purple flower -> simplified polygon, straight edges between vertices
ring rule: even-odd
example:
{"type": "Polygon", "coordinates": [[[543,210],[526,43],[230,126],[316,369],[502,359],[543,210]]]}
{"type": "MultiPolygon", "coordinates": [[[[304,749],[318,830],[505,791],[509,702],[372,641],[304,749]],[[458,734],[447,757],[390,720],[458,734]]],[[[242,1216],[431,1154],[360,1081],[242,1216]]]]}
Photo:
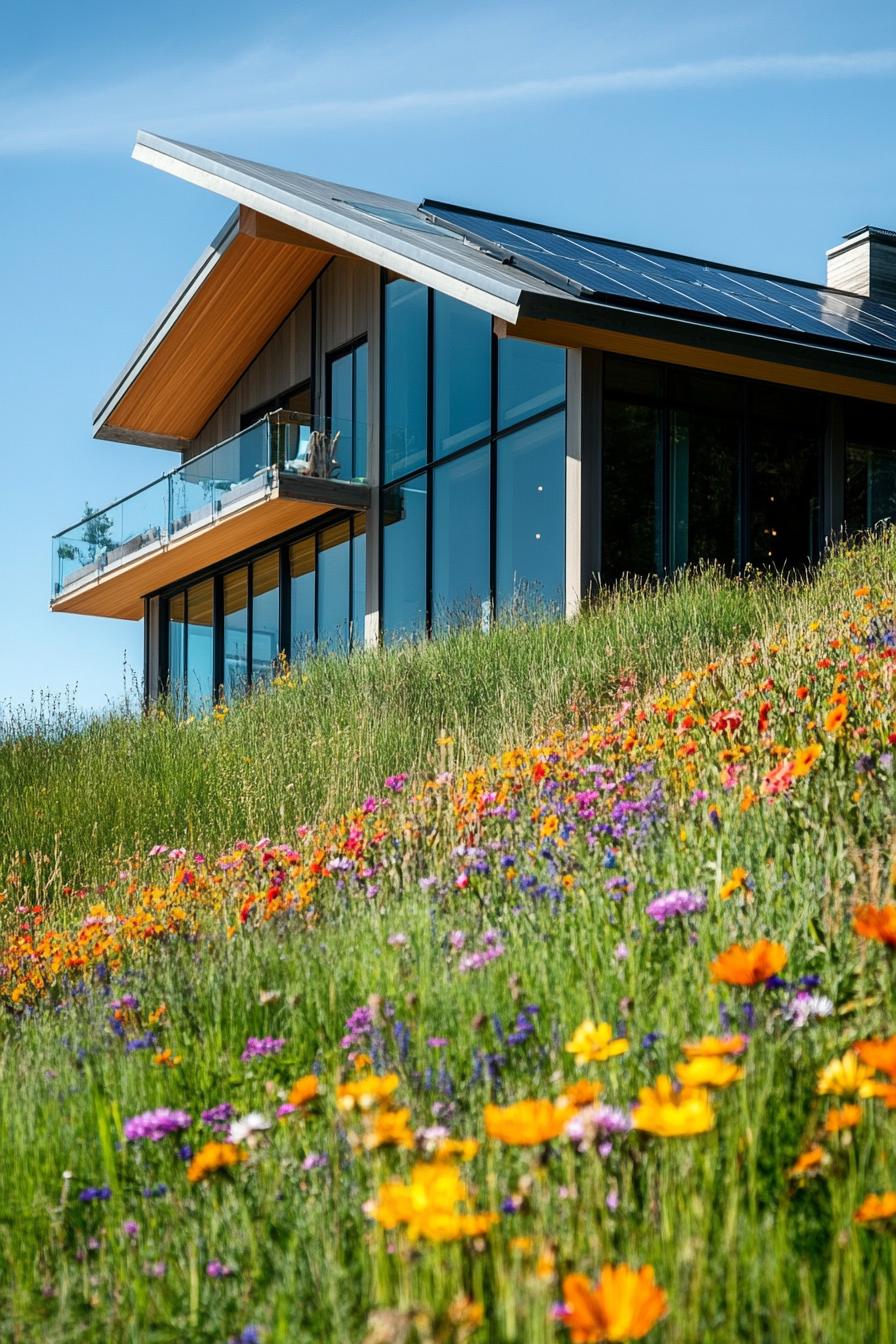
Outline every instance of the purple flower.
{"type": "Polygon", "coordinates": [[[207,1263],[206,1269],[206,1273],[209,1278],[223,1278],[233,1276],[234,1270],[219,1260],[215,1259],[207,1263]]]}
{"type": "Polygon", "coordinates": [[[341,1048],[349,1049],[366,1042],[367,1037],[373,1027],[373,1014],[371,1009],[364,1004],[354,1010],[345,1022],[345,1034],[341,1040],[341,1048]]]}
{"type": "Polygon", "coordinates": [[[408,935],[402,932],[396,932],[389,935],[386,942],[393,947],[404,947],[408,945],[409,940],[408,935]]]}
{"type": "Polygon", "coordinates": [[[161,1278],[165,1276],[167,1268],[165,1261],[158,1261],[153,1263],[148,1263],[144,1265],[143,1270],[144,1274],[148,1277],[157,1278],[161,1278]]]}
{"type": "Polygon", "coordinates": [[[385,783],[386,788],[395,793],[399,793],[403,791],[408,775],[404,774],[393,775],[386,778],[385,783]]]}
{"type": "Polygon", "coordinates": [[[283,1119],[296,1112],[298,1108],[293,1104],[287,1102],[280,1105],[276,1111],[276,1117],[279,1119],[283,1119]]]}
{"type": "Polygon", "coordinates": [[[219,1133],[227,1132],[231,1121],[234,1115],[234,1108],[230,1102],[222,1102],[202,1112],[201,1117],[202,1122],[219,1133]]]}
{"type": "Polygon", "coordinates": [[[329,1162],[329,1156],[325,1153],[312,1153],[306,1155],[302,1163],[303,1170],[308,1171],[328,1166],[329,1162]]]}
{"type": "Polygon", "coordinates": [[[583,1152],[593,1144],[610,1139],[614,1136],[628,1132],[632,1126],[631,1118],[625,1112],[605,1104],[599,1104],[581,1109],[569,1120],[565,1128],[566,1137],[583,1152]]]}
{"type": "Polygon", "coordinates": [[[124,1221],[121,1225],[121,1232],[127,1237],[132,1240],[136,1240],[139,1235],[139,1224],[132,1219],[124,1221]]]}
{"type": "Polygon", "coordinates": [[[105,1201],[111,1198],[111,1188],[105,1185],[101,1187],[86,1187],[80,1191],[78,1197],[79,1201],[86,1203],[97,1201],[105,1201]]]}
{"type": "Polygon", "coordinates": [[[646,910],[648,915],[660,924],[671,918],[701,913],[706,909],[707,901],[704,893],[677,889],[660,895],[647,905],[646,910]]]}
{"type": "Polygon", "coordinates": [[[192,1123],[190,1115],[183,1111],[163,1107],[142,1113],[126,1120],[123,1127],[124,1137],[131,1141],[146,1139],[156,1142],[168,1136],[189,1128],[192,1123]]]}
{"type": "Polygon", "coordinates": [[[240,1057],[243,1062],[247,1062],[257,1057],[263,1057],[279,1053],[286,1044],[285,1038],[275,1038],[270,1036],[259,1038],[250,1036],[247,1040],[246,1045],[240,1057]]]}
{"type": "Polygon", "coordinates": [[[435,1036],[427,1038],[427,1045],[432,1048],[439,1049],[446,1047],[449,1043],[447,1038],[435,1036]]]}

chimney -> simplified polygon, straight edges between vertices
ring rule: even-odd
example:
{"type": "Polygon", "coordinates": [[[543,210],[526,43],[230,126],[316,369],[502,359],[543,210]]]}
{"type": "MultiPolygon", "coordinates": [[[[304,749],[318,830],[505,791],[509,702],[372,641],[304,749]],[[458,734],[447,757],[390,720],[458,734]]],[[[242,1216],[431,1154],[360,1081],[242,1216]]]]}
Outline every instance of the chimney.
{"type": "Polygon", "coordinates": [[[827,283],[829,287],[845,290],[896,306],[896,231],[870,226],[865,226],[844,236],[843,241],[827,252],[827,283]]]}

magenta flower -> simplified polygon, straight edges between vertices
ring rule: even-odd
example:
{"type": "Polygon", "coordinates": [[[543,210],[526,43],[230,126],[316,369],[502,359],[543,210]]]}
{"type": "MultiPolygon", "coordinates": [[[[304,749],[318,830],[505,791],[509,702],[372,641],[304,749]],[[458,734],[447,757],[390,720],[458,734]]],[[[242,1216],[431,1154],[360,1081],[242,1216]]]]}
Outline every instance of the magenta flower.
{"type": "Polygon", "coordinates": [[[385,787],[394,793],[398,793],[402,792],[408,777],[405,773],[400,774],[387,777],[385,781],[385,787]]]}
{"type": "Polygon", "coordinates": [[[191,1116],[186,1112],[164,1107],[142,1113],[126,1120],[123,1127],[124,1136],[129,1142],[146,1139],[155,1142],[189,1128],[192,1123],[191,1116]]]}

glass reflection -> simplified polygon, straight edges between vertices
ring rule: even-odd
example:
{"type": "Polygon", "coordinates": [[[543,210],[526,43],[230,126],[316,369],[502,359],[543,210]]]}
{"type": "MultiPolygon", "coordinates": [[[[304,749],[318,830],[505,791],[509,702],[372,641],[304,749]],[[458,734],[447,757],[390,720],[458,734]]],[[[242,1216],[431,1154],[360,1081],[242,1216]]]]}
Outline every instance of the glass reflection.
{"type": "Polygon", "coordinates": [[[223,688],[226,698],[244,692],[248,682],[248,568],[243,568],[224,575],[223,580],[223,651],[224,655],[223,688]]]}
{"type": "Polygon", "coordinates": [[[490,449],[481,448],[437,469],[433,477],[432,595],[432,627],[434,632],[464,625],[477,625],[487,630],[490,616],[490,524],[490,449]]]}
{"type": "Polygon", "coordinates": [[[315,640],[315,536],[309,536],[293,544],[289,551],[291,639],[290,661],[301,662],[313,648],[315,640]]]}
{"type": "Polygon", "coordinates": [[[659,521],[662,496],[662,413],[659,408],[634,402],[606,400],[603,413],[602,494],[603,507],[602,526],[603,558],[601,576],[604,582],[613,582],[626,574],[642,576],[663,570],[659,521]]]}
{"type": "Polygon", "coordinates": [[[542,608],[562,608],[564,597],[565,553],[565,415],[558,414],[499,440],[497,476],[497,600],[500,609],[525,612],[542,608]]]}
{"type": "Polygon", "coordinates": [[[252,678],[255,682],[267,679],[272,675],[279,651],[279,611],[280,601],[279,578],[279,552],[273,552],[252,563],[252,678]]]}
{"type": "Polygon", "coordinates": [[[566,395],[566,351],[559,347],[508,337],[497,341],[498,361],[498,429],[504,429],[562,403],[566,395]]]}
{"type": "Polygon", "coordinates": [[[433,342],[434,457],[445,456],[489,435],[490,430],[492,322],[489,315],[444,294],[436,293],[434,297],[433,342]]]}
{"type": "Polygon", "coordinates": [[[385,480],[393,479],[425,463],[427,455],[427,402],[428,290],[423,286],[407,280],[394,280],[385,287],[384,416],[384,452],[385,480]]]}
{"type": "Polygon", "coordinates": [[[350,527],[347,521],[323,530],[319,535],[317,590],[318,610],[317,644],[323,651],[346,652],[349,644],[349,553],[350,527]]]}
{"type": "Polygon", "coordinates": [[[201,712],[211,706],[213,699],[213,581],[209,579],[189,588],[186,595],[187,624],[186,631],[186,690],[188,706],[191,712],[201,712]]]}
{"type": "Polygon", "coordinates": [[[423,635],[426,628],[426,511],[427,488],[426,475],[421,475],[385,494],[383,502],[383,618],[384,640],[388,644],[423,635]]]}

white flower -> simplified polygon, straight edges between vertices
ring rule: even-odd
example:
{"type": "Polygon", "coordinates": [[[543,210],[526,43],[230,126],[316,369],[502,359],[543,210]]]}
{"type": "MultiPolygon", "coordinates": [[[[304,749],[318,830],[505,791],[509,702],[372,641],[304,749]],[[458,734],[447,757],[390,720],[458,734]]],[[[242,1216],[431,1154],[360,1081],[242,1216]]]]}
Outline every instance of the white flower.
{"type": "Polygon", "coordinates": [[[784,1009],[784,1016],[797,1030],[804,1027],[814,1018],[822,1018],[830,1016],[833,1012],[834,1005],[831,999],[824,995],[799,992],[784,1009]]]}
{"type": "Polygon", "coordinates": [[[266,1131],[272,1127],[272,1122],[260,1112],[251,1112],[244,1117],[232,1122],[229,1133],[230,1143],[239,1144],[251,1139],[254,1134],[266,1131]]]}

